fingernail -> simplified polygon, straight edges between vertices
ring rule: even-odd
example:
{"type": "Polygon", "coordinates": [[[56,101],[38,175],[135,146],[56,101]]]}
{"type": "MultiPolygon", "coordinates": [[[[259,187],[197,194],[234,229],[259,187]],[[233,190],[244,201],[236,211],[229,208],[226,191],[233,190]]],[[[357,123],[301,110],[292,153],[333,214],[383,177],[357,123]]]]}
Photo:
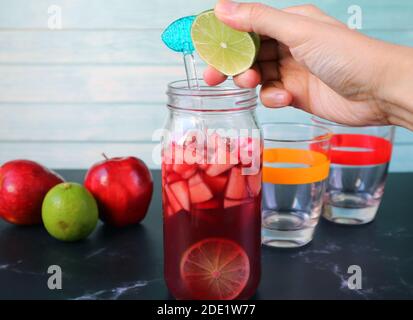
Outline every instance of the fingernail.
{"type": "Polygon", "coordinates": [[[215,11],[220,14],[229,15],[235,13],[239,5],[239,3],[228,0],[223,0],[219,1],[215,8],[215,11]]]}
{"type": "Polygon", "coordinates": [[[274,101],[277,103],[283,103],[285,100],[285,95],[280,93],[276,94],[274,96],[274,101]]]}

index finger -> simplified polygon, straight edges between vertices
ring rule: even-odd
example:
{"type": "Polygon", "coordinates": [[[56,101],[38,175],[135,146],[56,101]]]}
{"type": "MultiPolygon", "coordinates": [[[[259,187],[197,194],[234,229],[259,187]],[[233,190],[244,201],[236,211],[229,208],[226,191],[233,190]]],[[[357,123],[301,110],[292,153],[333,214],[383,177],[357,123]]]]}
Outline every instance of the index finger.
{"type": "Polygon", "coordinates": [[[206,83],[211,86],[215,86],[220,84],[223,82],[227,79],[227,76],[223,74],[211,66],[208,66],[204,72],[204,74],[203,76],[206,83]]]}

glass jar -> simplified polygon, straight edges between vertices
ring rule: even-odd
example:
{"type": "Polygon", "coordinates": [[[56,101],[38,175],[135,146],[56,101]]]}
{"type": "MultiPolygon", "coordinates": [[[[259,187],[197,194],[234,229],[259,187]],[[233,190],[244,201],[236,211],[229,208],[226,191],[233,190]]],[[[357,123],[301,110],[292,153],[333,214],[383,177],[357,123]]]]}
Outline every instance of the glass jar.
{"type": "Polygon", "coordinates": [[[167,91],[169,115],[162,140],[162,191],[164,226],[164,241],[165,277],[168,288],[176,299],[249,299],[255,292],[259,283],[261,266],[260,258],[262,154],[262,137],[255,113],[257,96],[255,89],[240,89],[228,81],[219,86],[209,87],[202,81],[198,90],[188,90],[186,81],[178,81],[170,84],[167,91]]]}

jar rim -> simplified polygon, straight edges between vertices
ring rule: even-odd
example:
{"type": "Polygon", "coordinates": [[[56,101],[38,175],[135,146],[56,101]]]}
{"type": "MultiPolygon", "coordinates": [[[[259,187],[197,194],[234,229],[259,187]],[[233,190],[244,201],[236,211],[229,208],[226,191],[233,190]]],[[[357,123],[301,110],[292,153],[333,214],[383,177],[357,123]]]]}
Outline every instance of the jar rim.
{"type": "Polygon", "coordinates": [[[168,100],[168,107],[177,110],[197,112],[205,112],[209,113],[214,112],[232,112],[250,110],[257,106],[257,97],[256,88],[241,88],[235,85],[232,80],[227,80],[216,86],[210,86],[202,79],[197,79],[200,85],[199,89],[189,88],[187,80],[180,80],[169,83],[167,92],[168,100]]]}
{"type": "Polygon", "coordinates": [[[189,88],[187,80],[179,80],[168,83],[168,88],[167,95],[180,95],[198,97],[208,97],[213,96],[217,97],[230,96],[237,96],[243,94],[256,94],[256,88],[241,88],[235,85],[233,81],[227,80],[220,84],[215,86],[210,86],[201,78],[199,78],[198,81],[201,85],[198,89],[189,88]]]}

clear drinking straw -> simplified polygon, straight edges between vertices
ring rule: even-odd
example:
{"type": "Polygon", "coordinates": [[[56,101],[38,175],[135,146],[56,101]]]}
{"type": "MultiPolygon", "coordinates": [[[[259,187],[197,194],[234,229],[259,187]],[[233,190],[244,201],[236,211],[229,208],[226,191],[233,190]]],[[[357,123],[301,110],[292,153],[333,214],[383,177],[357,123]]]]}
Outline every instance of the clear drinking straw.
{"type": "Polygon", "coordinates": [[[193,53],[190,49],[190,45],[186,42],[184,45],[183,57],[185,68],[186,76],[188,84],[188,88],[191,89],[195,89],[199,90],[199,85],[196,68],[195,61],[195,59],[193,53]]]}

